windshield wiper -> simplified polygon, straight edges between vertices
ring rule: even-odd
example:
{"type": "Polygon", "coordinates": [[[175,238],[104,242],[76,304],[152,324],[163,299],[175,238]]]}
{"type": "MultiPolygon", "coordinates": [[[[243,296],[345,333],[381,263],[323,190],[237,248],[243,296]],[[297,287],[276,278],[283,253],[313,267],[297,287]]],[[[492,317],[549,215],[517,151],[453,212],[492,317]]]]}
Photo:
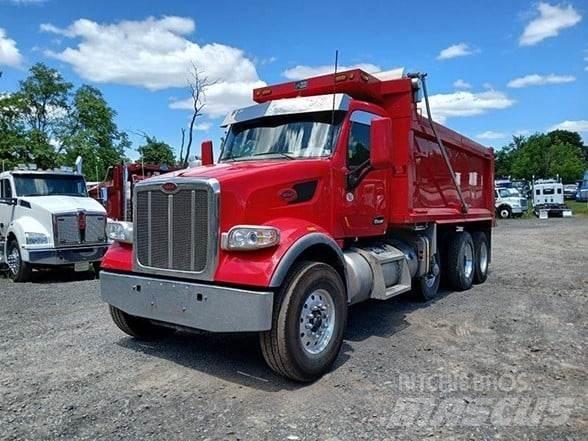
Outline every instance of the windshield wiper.
{"type": "Polygon", "coordinates": [[[268,155],[278,155],[291,160],[295,159],[296,157],[292,155],[287,152],[261,152],[249,156],[252,157],[268,155]]]}

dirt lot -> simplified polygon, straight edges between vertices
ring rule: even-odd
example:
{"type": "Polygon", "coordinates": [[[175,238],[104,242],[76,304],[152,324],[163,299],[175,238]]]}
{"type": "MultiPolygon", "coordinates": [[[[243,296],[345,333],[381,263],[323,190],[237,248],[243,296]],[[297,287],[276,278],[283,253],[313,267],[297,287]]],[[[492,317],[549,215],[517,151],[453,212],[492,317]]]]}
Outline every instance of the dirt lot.
{"type": "Polygon", "coordinates": [[[19,285],[0,279],[0,439],[229,439],[258,440],[501,439],[579,440],[588,438],[587,371],[588,217],[568,219],[502,221],[494,231],[492,272],[487,282],[466,292],[444,292],[437,301],[422,305],[401,297],[384,303],[372,302],[352,308],[343,350],[332,373],[313,384],[300,386],[277,377],[265,366],[253,336],[219,336],[178,334],[155,344],[138,343],[116,329],[99,298],[99,281],[61,274],[39,274],[34,283],[19,285]]]}

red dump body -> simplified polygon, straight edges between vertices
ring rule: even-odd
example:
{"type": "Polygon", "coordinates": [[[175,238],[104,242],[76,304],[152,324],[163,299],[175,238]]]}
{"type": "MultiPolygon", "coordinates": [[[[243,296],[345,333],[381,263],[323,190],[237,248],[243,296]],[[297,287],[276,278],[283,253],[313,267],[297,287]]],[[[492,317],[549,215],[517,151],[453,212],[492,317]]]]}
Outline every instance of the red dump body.
{"type": "Polygon", "coordinates": [[[298,82],[292,82],[256,89],[253,94],[254,100],[259,103],[276,99],[335,93],[345,93],[357,100],[363,101],[361,108],[375,111],[392,119],[392,139],[390,149],[393,165],[389,170],[372,172],[366,180],[371,181],[371,189],[376,192],[383,185],[382,194],[389,195],[378,202],[386,205],[389,213],[388,224],[399,224],[425,222],[444,223],[494,219],[494,155],[492,150],[440,124],[435,123],[436,130],[444,144],[468,209],[464,214],[459,196],[427,118],[422,116],[413,99],[414,90],[412,78],[404,78],[385,81],[359,70],[351,70],[334,75],[330,74],[298,82]]]}

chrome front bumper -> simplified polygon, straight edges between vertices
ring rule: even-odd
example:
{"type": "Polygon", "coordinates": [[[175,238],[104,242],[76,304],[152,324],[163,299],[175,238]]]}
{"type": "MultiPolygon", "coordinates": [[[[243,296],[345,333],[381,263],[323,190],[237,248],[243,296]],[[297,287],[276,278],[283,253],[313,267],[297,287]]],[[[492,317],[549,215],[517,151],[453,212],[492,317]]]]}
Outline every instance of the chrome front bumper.
{"type": "Polygon", "coordinates": [[[108,243],[104,245],[64,249],[48,249],[42,250],[28,249],[28,262],[35,265],[48,265],[55,266],[73,264],[77,262],[100,262],[108,247],[108,243]]]}
{"type": "Polygon", "coordinates": [[[213,332],[246,332],[265,331],[271,328],[273,302],[273,291],[261,292],[190,282],[176,281],[140,276],[132,274],[121,274],[102,271],[100,277],[102,299],[107,303],[129,314],[150,319],[213,332]]]}

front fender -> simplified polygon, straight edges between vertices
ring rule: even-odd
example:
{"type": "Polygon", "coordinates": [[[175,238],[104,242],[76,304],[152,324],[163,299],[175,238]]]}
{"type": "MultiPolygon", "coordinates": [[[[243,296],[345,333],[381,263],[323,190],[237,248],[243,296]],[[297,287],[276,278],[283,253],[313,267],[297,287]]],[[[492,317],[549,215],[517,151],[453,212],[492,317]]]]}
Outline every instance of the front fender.
{"type": "Polygon", "coordinates": [[[254,251],[222,251],[219,257],[219,264],[215,276],[216,282],[240,285],[245,285],[261,287],[276,287],[280,286],[288,272],[292,263],[310,246],[318,244],[323,244],[333,248],[343,263],[343,253],[336,241],[321,227],[303,220],[286,218],[287,219],[277,219],[264,225],[276,227],[280,230],[280,242],[277,247],[254,251]]]}
{"type": "MultiPolygon", "coordinates": [[[[48,231],[43,224],[36,219],[30,216],[23,216],[14,221],[10,224],[6,234],[7,238],[12,234],[16,239],[20,248],[22,258],[25,262],[29,260],[28,250],[31,249],[53,247],[53,236],[52,232],[48,231]],[[31,245],[27,245],[26,242],[25,232],[43,233],[49,237],[49,242],[45,244],[31,245]]],[[[6,247],[9,245],[6,242],[6,247]]]]}

